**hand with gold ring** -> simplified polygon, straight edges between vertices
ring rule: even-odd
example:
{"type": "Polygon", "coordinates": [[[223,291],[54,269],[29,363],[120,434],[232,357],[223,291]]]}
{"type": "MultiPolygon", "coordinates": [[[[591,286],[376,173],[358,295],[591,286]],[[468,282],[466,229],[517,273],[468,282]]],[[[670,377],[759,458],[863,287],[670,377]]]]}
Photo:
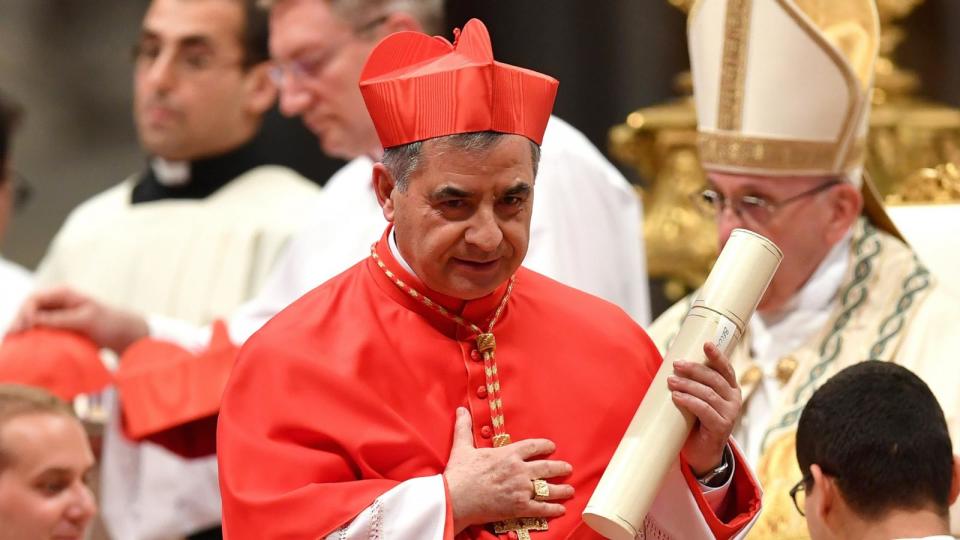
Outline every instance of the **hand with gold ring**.
{"type": "Polygon", "coordinates": [[[548,483],[545,480],[537,478],[532,480],[533,488],[533,500],[538,501],[545,501],[550,499],[550,491],[548,483]]]}
{"type": "Polygon", "coordinates": [[[555,480],[572,474],[572,466],[564,461],[545,459],[557,450],[554,443],[545,439],[529,439],[516,441],[498,448],[475,448],[470,414],[465,408],[458,408],[456,416],[453,444],[444,474],[447,485],[456,534],[471,526],[518,518],[548,518],[557,517],[565,513],[563,502],[574,495],[574,487],[555,480]]]}

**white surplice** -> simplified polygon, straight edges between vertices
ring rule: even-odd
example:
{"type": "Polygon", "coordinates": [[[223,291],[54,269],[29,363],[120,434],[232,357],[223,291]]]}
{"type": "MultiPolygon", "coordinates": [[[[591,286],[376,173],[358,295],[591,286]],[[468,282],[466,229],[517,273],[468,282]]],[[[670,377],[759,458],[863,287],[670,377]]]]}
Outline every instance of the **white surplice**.
{"type": "MultiPolygon", "coordinates": [[[[159,313],[197,325],[208,324],[217,317],[232,312],[258,290],[295,233],[305,226],[321,192],[315,184],[284,167],[265,165],[247,171],[203,199],[162,199],[132,205],[132,192],[137,178],[130,178],[82,203],[73,211],[53,241],[37,272],[38,285],[65,284],[112,305],[143,313],[159,313]]],[[[108,419],[101,462],[101,514],[112,538],[127,540],[169,540],[216,525],[222,520],[215,457],[186,460],[155,444],[135,444],[121,435],[114,391],[106,394],[108,419]]],[[[161,176],[176,170],[165,164],[161,176]]]]}

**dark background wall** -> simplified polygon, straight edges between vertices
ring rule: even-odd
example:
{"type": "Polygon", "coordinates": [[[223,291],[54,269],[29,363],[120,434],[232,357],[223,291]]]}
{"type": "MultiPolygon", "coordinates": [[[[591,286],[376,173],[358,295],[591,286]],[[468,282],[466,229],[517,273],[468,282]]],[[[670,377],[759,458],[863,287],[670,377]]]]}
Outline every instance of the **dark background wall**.
{"type": "MultiPolygon", "coordinates": [[[[83,200],[142,168],[143,163],[130,118],[131,94],[129,50],[136,37],[147,0],[0,0],[0,88],[25,105],[29,114],[15,146],[15,168],[35,186],[35,200],[17,216],[2,252],[9,258],[33,267],[71,208],[83,200]]],[[[461,25],[470,17],[480,17],[490,27],[496,55],[502,60],[555,75],[561,82],[556,112],[586,133],[597,146],[605,148],[607,130],[636,108],[660,102],[673,95],[672,78],[687,66],[683,14],[662,0],[448,0],[450,26],[461,25]]],[[[960,3],[955,0],[928,0],[908,18],[909,39],[900,50],[901,63],[921,72],[925,96],[960,107],[960,3]]],[[[307,173],[322,179],[339,165],[322,157],[313,141],[293,124],[274,117],[270,126],[284,142],[283,146],[307,173]]]]}

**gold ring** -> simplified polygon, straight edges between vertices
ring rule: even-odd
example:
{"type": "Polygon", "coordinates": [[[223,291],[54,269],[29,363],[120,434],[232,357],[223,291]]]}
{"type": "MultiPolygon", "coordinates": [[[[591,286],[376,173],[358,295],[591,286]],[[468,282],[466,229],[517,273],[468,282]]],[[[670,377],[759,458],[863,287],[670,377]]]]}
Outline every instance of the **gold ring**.
{"type": "Polygon", "coordinates": [[[532,481],[534,494],[533,495],[533,500],[540,501],[548,500],[550,495],[549,487],[546,481],[542,479],[533,479],[532,481]]]}

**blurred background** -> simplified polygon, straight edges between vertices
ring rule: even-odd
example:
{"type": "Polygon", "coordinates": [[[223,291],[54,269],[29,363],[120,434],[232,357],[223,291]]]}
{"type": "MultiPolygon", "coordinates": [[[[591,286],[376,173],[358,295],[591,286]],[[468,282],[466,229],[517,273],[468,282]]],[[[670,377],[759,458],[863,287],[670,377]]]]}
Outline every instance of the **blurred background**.
{"type": "MultiPolygon", "coordinates": [[[[138,147],[131,119],[131,50],[147,0],[0,0],[0,88],[22,104],[28,113],[14,145],[14,168],[33,185],[32,202],[17,215],[2,250],[6,257],[32,268],[42,256],[51,238],[74,205],[144,167],[144,158],[138,147]]],[[[526,66],[556,76],[561,83],[555,112],[582,130],[602,150],[607,151],[609,128],[620,123],[635,109],[661,103],[680,95],[673,78],[687,68],[684,14],[665,0],[449,0],[448,27],[458,26],[471,17],[481,17],[490,28],[496,55],[505,62],[526,66]]],[[[899,64],[918,73],[921,83],[919,96],[960,108],[960,3],[956,0],[926,0],[901,23],[908,37],[894,54],[899,64]]],[[[312,138],[299,124],[273,115],[267,126],[293,165],[321,183],[340,163],[325,159],[312,138]]],[[[630,181],[644,183],[633,167],[621,166],[630,181]]]]}

